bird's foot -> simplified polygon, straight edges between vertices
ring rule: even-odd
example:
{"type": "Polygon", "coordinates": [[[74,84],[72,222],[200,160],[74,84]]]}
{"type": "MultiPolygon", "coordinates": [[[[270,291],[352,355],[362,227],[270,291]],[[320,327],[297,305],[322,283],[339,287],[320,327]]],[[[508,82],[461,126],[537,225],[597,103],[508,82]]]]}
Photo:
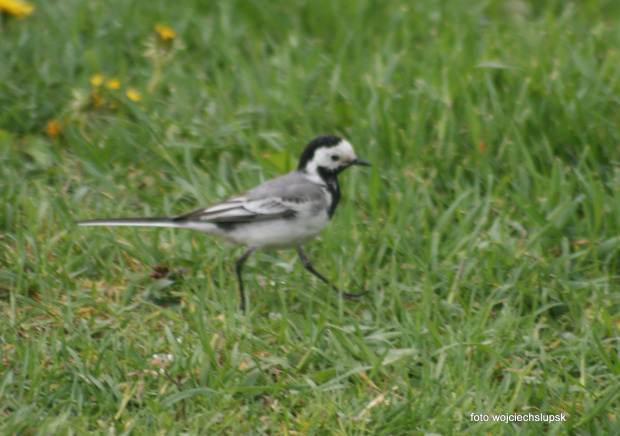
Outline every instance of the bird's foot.
{"type": "Polygon", "coordinates": [[[370,293],[368,290],[363,290],[362,292],[358,293],[353,293],[341,292],[341,295],[346,299],[352,301],[359,301],[360,298],[370,293]]]}

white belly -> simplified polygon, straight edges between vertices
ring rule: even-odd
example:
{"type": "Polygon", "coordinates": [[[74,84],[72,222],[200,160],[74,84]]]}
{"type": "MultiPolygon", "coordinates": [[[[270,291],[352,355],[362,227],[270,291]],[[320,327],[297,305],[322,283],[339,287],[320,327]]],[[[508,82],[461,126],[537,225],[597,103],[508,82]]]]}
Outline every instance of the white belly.
{"type": "Polygon", "coordinates": [[[329,221],[326,213],[315,216],[301,219],[279,220],[272,221],[256,222],[246,225],[239,225],[230,231],[222,232],[217,235],[238,245],[245,245],[249,247],[264,248],[290,248],[299,246],[317,236],[327,225],[329,221]]]}

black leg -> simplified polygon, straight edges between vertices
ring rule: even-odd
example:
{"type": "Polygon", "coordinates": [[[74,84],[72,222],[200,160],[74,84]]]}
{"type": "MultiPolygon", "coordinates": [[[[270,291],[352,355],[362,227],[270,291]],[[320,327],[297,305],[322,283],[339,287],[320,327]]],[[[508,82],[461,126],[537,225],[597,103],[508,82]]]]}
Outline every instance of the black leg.
{"type": "Polygon", "coordinates": [[[257,248],[249,248],[244,254],[235,261],[235,270],[238,280],[239,284],[240,298],[240,310],[244,311],[246,302],[245,297],[241,272],[244,263],[251,255],[257,248]]]}
{"type": "Polygon", "coordinates": [[[351,293],[341,292],[336,286],[332,284],[321,274],[315,270],[308,257],[302,247],[297,247],[297,252],[304,267],[306,269],[322,281],[327,284],[337,293],[350,300],[356,300],[362,296],[368,293],[368,291],[364,291],[360,293],[351,293]]]}

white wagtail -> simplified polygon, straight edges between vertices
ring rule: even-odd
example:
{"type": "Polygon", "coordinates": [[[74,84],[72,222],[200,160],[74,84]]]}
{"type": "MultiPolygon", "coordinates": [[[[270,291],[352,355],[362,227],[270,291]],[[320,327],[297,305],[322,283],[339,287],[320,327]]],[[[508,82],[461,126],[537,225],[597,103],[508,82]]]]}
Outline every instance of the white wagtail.
{"type": "MultiPolygon", "coordinates": [[[[339,289],[328,281],[324,276],[315,270],[302,247],[304,243],[314,238],[326,227],[334,213],[341,195],[337,175],[351,165],[371,166],[368,162],[358,158],[349,142],[339,137],[326,135],[316,138],[307,145],[300,158],[298,167],[291,172],[266,182],[243,193],[235,195],[210,206],[185,214],[167,217],[123,218],[90,220],[76,222],[82,226],[143,226],[172,227],[196,230],[221,238],[236,245],[244,245],[248,249],[235,261],[235,269],[239,284],[241,310],[245,310],[245,298],[241,271],[244,263],[257,249],[276,249],[295,248],[304,267],[338,293],[339,289]]],[[[343,296],[350,299],[358,298],[366,292],[355,294],[342,292],[343,296]]]]}

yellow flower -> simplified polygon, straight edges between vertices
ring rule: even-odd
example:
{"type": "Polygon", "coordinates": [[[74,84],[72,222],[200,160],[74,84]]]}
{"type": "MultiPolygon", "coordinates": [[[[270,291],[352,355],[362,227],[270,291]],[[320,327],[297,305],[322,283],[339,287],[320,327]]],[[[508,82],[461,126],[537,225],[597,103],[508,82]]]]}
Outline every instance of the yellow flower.
{"type": "Polygon", "coordinates": [[[91,75],[90,81],[92,85],[96,87],[100,86],[103,82],[104,81],[104,77],[100,74],[96,74],[92,76],[91,75]]]}
{"type": "Polygon", "coordinates": [[[112,78],[106,82],[106,87],[110,89],[119,89],[120,87],[120,82],[118,79],[112,78]]]}
{"type": "Polygon", "coordinates": [[[177,36],[176,35],[175,31],[171,28],[167,26],[160,24],[159,24],[155,26],[155,30],[156,32],[160,37],[164,41],[173,39],[177,36]]]}
{"type": "Polygon", "coordinates": [[[33,12],[34,8],[32,4],[22,1],[18,0],[0,0],[0,11],[8,15],[14,16],[18,18],[23,18],[33,12]]]}
{"type": "Polygon", "coordinates": [[[61,130],[61,125],[59,121],[55,120],[49,120],[46,125],[45,132],[50,138],[55,139],[57,137],[61,130]]]}
{"type": "Polygon", "coordinates": [[[139,102],[141,99],[141,95],[139,92],[132,88],[128,88],[130,89],[127,89],[126,94],[129,99],[135,102],[139,102]]]}

